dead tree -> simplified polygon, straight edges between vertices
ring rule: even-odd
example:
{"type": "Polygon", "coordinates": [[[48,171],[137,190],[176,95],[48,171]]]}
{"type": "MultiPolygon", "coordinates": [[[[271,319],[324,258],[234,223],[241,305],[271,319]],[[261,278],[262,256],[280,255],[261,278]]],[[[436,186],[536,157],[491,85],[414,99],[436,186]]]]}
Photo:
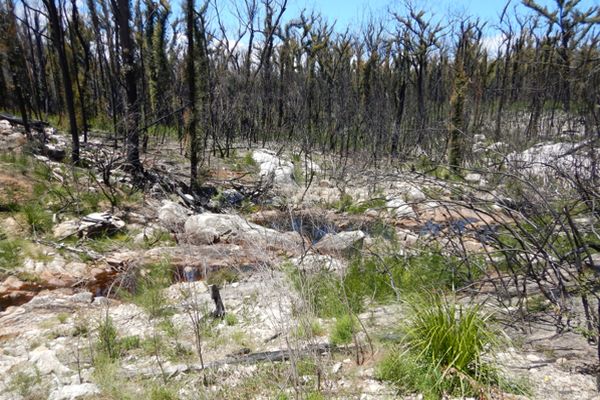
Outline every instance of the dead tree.
{"type": "Polygon", "coordinates": [[[215,309],[212,314],[214,318],[223,318],[225,314],[225,310],[224,305],[222,301],[219,289],[217,285],[212,285],[211,288],[211,297],[215,304],[215,309]]]}

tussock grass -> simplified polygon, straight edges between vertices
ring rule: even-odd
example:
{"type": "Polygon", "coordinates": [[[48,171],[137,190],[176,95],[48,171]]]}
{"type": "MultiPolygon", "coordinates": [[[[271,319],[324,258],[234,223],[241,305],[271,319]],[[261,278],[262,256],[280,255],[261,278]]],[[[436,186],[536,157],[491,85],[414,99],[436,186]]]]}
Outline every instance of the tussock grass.
{"type": "Polygon", "coordinates": [[[516,389],[505,382],[491,362],[484,360],[484,355],[489,354],[501,344],[499,332],[494,329],[490,314],[484,313],[480,306],[465,306],[435,294],[420,298],[414,297],[407,303],[409,323],[402,341],[397,347],[393,348],[385,359],[378,366],[378,378],[391,382],[402,393],[421,393],[428,399],[438,399],[444,395],[457,396],[476,396],[501,388],[516,389]]]}

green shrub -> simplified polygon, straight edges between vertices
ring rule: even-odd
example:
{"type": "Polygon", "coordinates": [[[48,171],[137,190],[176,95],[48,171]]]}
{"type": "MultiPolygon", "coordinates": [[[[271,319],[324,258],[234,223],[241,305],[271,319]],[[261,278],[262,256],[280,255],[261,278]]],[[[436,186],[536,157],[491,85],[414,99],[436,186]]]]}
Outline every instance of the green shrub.
{"type": "Polygon", "coordinates": [[[482,356],[498,345],[497,334],[490,326],[490,314],[484,314],[479,306],[462,306],[438,296],[432,296],[422,299],[413,299],[408,305],[410,321],[402,345],[394,350],[379,364],[378,373],[380,378],[391,382],[404,392],[421,392],[428,398],[439,398],[444,393],[454,396],[462,396],[477,395],[483,387],[500,384],[500,379],[494,368],[483,361],[482,356]]]}
{"type": "Polygon", "coordinates": [[[8,388],[11,392],[15,392],[25,399],[44,399],[43,392],[39,386],[42,381],[40,373],[36,368],[33,374],[20,371],[15,374],[10,381],[8,388]]]}
{"type": "Polygon", "coordinates": [[[150,393],[149,400],[178,400],[179,397],[172,389],[161,386],[155,386],[151,388],[150,393]]]}
{"type": "Polygon", "coordinates": [[[26,221],[30,228],[31,232],[36,233],[44,233],[52,227],[52,217],[43,207],[40,203],[35,202],[31,202],[22,207],[21,211],[26,221]]]}
{"type": "Polygon", "coordinates": [[[354,311],[360,308],[360,302],[358,306],[352,302],[347,303],[344,301],[345,297],[344,290],[341,280],[334,273],[327,271],[321,271],[309,274],[302,274],[294,265],[289,268],[290,278],[294,287],[305,300],[317,316],[325,318],[329,318],[343,315],[347,313],[349,307],[354,311]]]}
{"type": "Polygon", "coordinates": [[[124,351],[128,351],[142,347],[141,346],[141,344],[140,337],[136,335],[137,336],[127,336],[118,341],[118,346],[120,350],[124,351]]]}
{"type": "Polygon", "coordinates": [[[353,199],[351,195],[346,193],[344,193],[337,202],[334,203],[334,208],[335,208],[340,212],[344,212],[348,210],[352,205],[353,203],[353,199]]]}
{"type": "Polygon", "coordinates": [[[248,167],[256,167],[257,165],[256,161],[254,160],[252,156],[252,152],[248,152],[243,156],[242,161],[243,165],[247,166],[248,167]]]}
{"type": "Polygon", "coordinates": [[[238,322],[237,318],[234,314],[228,313],[224,315],[224,320],[227,326],[232,326],[237,324],[238,322]]]}
{"type": "Polygon", "coordinates": [[[345,345],[351,342],[355,333],[357,332],[358,324],[356,317],[347,314],[337,318],[334,326],[330,336],[330,343],[335,346],[345,345]]]}
{"type": "Polygon", "coordinates": [[[13,240],[5,239],[0,241],[0,270],[12,270],[21,266],[22,260],[22,242],[19,240],[13,240]]]}
{"type": "Polygon", "coordinates": [[[369,209],[376,209],[385,207],[387,201],[383,198],[374,198],[376,199],[371,199],[361,202],[352,204],[346,208],[349,214],[362,214],[369,209]]]}
{"type": "Polygon", "coordinates": [[[304,339],[308,339],[324,335],[325,331],[323,327],[319,321],[315,319],[308,321],[303,321],[299,324],[294,333],[297,338],[304,339]]]}
{"type": "Polygon", "coordinates": [[[154,318],[163,317],[169,315],[170,311],[162,291],[172,283],[172,269],[170,263],[166,261],[163,261],[158,263],[150,265],[140,272],[137,277],[137,284],[134,293],[131,295],[125,294],[131,301],[145,310],[149,314],[150,318],[154,318]]]}
{"type": "Polygon", "coordinates": [[[120,353],[119,344],[117,338],[117,331],[112,320],[108,315],[98,324],[98,336],[97,349],[100,355],[112,360],[119,359],[120,353]]]}

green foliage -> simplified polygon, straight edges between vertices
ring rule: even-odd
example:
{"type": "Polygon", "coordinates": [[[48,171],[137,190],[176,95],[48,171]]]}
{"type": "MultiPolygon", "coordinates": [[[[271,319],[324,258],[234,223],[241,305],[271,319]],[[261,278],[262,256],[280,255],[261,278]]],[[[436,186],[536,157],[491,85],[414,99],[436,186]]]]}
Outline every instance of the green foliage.
{"type": "Polygon", "coordinates": [[[347,207],[347,212],[354,215],[358,214],[362,214],[369,209],[376,209],[385,207],[387,201],[383,198],[375,198],[371,199],[361,202],[352,204],[347,207]]]}
{"type": "Polygon", "coordinates": [[[353,299],[348,302],[343,301],[346,299],[343,285],[339,278],[331,272],[327,271],[321,271],[309,274],[304,274],[294,267],[292,265],[289,269],[289,275],[294,287],[301,295],[305,299],[307,304],[311,307],[317,316],[325,318],[337,317],[348,313],[348,306],[354,312],[359,311],[361,307],[360,303],[360,299],[353,299]],[[352,300],[359,300],[357,302],[352,300]]]}
{"type": "Polygon", "coordinates": [[[25,220],[29,226],[32,233],[43,233],[49,230],[52,226],[52,217],[49,212],[47,212],[41,203],[35,202],[30,202],[21,208],[21,212],[25,220]]]}
{"type": "Polygon", "coordinates": [[[335,346],[344,345],[350,343],[352,340],[354,335],[357,331],[358,327],[358,323],[356,319],[353,315],[346,314],[337,318],[334,326],[332,331],[330,335],[330,343],[335,346]]]}
{"type": "Polygon", "coordinates": [[[413,301],[410,305],[411,324],[407,332],[408,345],[415,351],[433,363],[446,368],[452,367],[474,376],[478,373],[477,369],[481,364],[481,357],[487,346],[495,344],[495,333],[489,328],[490,315],[484,315],[478,306],[466,307],[436,296],[422,301],[413,301]]]}
{"type": "Polygon", "coordinates": [[[115,250],[119,250],[125,248],[131,248],[133,244],[133,239],[128,233],[124,232],[119,232],[112,234],[104,233],[98,236],[89,239],[86,243],[88,247],[95,251],[99,253],[106,253],[115,250]]]}
{"type": "Polygon", "coordinates": [[[162,386],[153,386],[150,390],[149,397],[147,397],[151,400],[178,400],[179,398],[176,392],[172,389],[162,386]]]}
{"type": "Polygon", "coordinates": [[[23,256],[22,253],[22,242],[18,240],[1,239],[4,236],[0,235],[0,272],[3,270],[12,270],[21,266],[23,256]]]}
{"type": "Polygon", "coordinates": [[[367,229],[370,235],[374,238],[382,238],[388,240],[394,244],[397,240],[397,235],[395,227],[392,225],[387,223],[381,219],[377,219],[369,225],[367,229]]]}
{"type": "Polygon", "coordinates": [[[497,334],[490,325],[490,314],[484,314],[479,306],[462,306],[438,296],[431,296],[424,298],[414,298],[408,303],[409,323],[402,345],[394,349],[380,364],[378,370],[379,377],[396,385],[400,391],[408,393],[417,392],[423,393],[426,398],[439,398],[444,393],[454,396],[467,396],[479,394],[482,387],[499,384],[501,380],[493,367],[483,361],[482,356],[498,345],[497,334]]]}
{"type": "Polygon", "coordinates": [[[141,307],[149,314],[150,318],[157,318],[166,316],[170,314],[170,310],[166,300],[162,291],[172,283],[172,269],[169,261],[163,261],[158,263],[150,265],[139,273],[137,279],[137,285],[134,294],[129,296],[125,293],[125,297],[129,297],[132,302],[141,307]]]}
{"type": "Polygon", "coordinates": [[[221,287],[229,283],[235,282],[239,280],[238,272],[234,269],[230,268],[222,268],[215,271],[212,271],[208,274],[206,282],[209,285],[216,285],[221,287]]]}
{"type": "Polygon", "coordinates": [[[333,203],[333,208],[337,209],[340,212],[344,212],[348,210],[352,205],[354,201],[351,195],[346,193],[343,193],[338,201],[333,203]]]}
{"type": "Polygon", "coordinates": [[[101,358],[102,356],[112,360],[118,359],[120,355],[119,345],[117,337],[117,331],[111,318],[107,315],[98,325],[98,333],[97,350],[101,358]]]}
{"type": "Polygon", "coordinates": [[[247,167],[256,167],[257,165],[256,161],[254,160],[252,156],[252,152],[248,152],[243,156],[242,161],[243,165],[244,165],[247,167]]]}
{"type": "Polygon", "coordinates": [[[310,321],[300,321],[300,322],[294,333],[295,336],[301,339],[310,339],[315,337],[324,335],[325,331],[323,327],[319,321],[315,319],[311,319],[310,321]]]}
{"type": "Polygon", "coordinates": [[[117,361],[109,356],[105,353],[100,353],[95,356],[94,362],[93,381],[99,386],[105,398],[117,400],[132,400],[138,398],[131,394],[126,385],[126,383],[119,373],[119,366],[117,361]]]}
{"type": "Polygon", "coordinates": [[[133,336],[127,336],[118,341],[118,345],[119,349],[123,351],[129,351],[135,349],[141,348],[141,344],[140,337],[136,335],[133,336]]]}
{"type": "Polygon", "coordinates": [[[234,314],[230,313],[226,313],[224,317],[224,320],[227,326],[233,326],[237,324],[238,322],[237,318],[234,314]]]}
{"type": "Polygon", "coordinates": [[[295,367],[299,376],[307,376],[316,375],[318,368],[317,363],[316,365],[315,360],[308,357],[305,357],[297,359],[295,367]]]}
{"type": "Polygon", "coordinates": [[[36,367],[34,373],[19,371],[12,378],[8,386],[9,391],[14,392],[21,396],[21,398],[29,400],[38,400],[47,399],[48,394],[46,389],[40,386],[42,382],[41,376],[39,371],[36,367]]]}

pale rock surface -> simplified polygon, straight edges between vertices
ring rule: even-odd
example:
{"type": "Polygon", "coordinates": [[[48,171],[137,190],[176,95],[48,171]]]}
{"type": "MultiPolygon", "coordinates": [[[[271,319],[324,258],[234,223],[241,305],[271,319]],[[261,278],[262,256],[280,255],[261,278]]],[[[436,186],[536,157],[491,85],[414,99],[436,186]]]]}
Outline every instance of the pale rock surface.
{"type": "Polygon", "coordinates": [[[48,375],[52,373],[61,376],[67,375],[72,371],[60,362],[55,352],[49,349],[44,346],[40,346],[30,352],[30,356],[29,360],[37,369],[41,375],[48,375]]]}
{"type": "Polygon", "coordinates": [[[269,150],[263,149],[261,150],[255,150],[252,154],[253,160],[258,164],[260,171],[260,176],[264,178],[268,178],[272,177],[274,185],[278,188],[282,188],[297,187],[297,183],[295,182],[293,177],[294,165],[290,161],[284,160],[279,157],[273,152],[269,150]]]}
{"type": "Polygon", "coordinates": [[[343,261],[329,255],[323,255],[310,253],[302,257],[296,257],[290,260],[292,263],[300,269],[305,271],[316,272],[323,271],[321,270],[336,272],[343,272],[346,267],[346,263],[343,261]]]}
{"type": "Polygon", "coordinates": [[[68,385],[60,387],[53,391],[50,395],[49,400],[76,400],[88,398],[100,394],[100,389],[95,384],[91,383],[82,383],[80,384],[76,384],[68,385]]]}
{"type": "Polygon", "coordinates": [[[191,213],[190,211],[181,205],[170,201],[165,201],[158,211],[158,219],[161,225],[168,230],[174,232],[178,232],[182,231],[185,223],[191,213]]]}
{"type": "Polygon", "coordinates": [[[386,201],[386,207],[389,213],[397,217],[410,218],[416,218],[417,216],[413,208],[402,199],[400,198],[393,198],[386,201]]]}
{"type": "Polygon", "coordinates": [[[334,234],[327,234],[315,245],[315,249],[321,253],[327,253],[332,254],[342,253],[356,249],[360,249],[362,247],[363,241],[366,235],[363,231],[357,230],[359,231],[347,231],[334,234]]]}
{"type": "Polygon", "coordinates": [[[210,244],[226,241],[230,243],[245,243],[251,245],[266,245],[270,247],[292,247],[299,244],[300,239],[298,235],[293,232],[282,233],[247,221],[238,215],[206,213],[190,216],[184,226],[184,230],[188,243],[197,245],[210,244]]]}

